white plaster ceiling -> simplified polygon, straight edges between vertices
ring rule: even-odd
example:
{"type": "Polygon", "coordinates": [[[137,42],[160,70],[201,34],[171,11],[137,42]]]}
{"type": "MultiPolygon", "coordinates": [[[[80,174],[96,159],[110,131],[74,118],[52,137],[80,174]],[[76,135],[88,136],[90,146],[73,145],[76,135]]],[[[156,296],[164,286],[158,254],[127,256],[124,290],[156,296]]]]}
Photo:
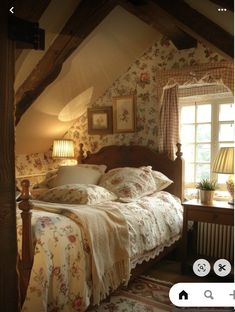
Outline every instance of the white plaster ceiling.
{"type": "MultiPolygon", "coordinates": [[[[66,61],[63,66],[61,72],[55,81],[47,87],[28,110],[24,114],[16,128],[16,154],[26,154],[42,152],[48,150],[52,143],[53,139],[62,137],[67,130],[75,122],[71,118],[78,117],[100,96],[109,88],[115,79],[125,72],[131,63],[156,41],[160,38],[160,34],[154,29],[123,9],[118,5],[110,13],[100,24],[84,41],[66,61]]],[[[19,73],[22,73],[24,69],[19,68],[15,84],[20,85],[23,75],[19,78],[19,73]]],[[[26,58],[30,58],[30,52],[26,58]]]]}

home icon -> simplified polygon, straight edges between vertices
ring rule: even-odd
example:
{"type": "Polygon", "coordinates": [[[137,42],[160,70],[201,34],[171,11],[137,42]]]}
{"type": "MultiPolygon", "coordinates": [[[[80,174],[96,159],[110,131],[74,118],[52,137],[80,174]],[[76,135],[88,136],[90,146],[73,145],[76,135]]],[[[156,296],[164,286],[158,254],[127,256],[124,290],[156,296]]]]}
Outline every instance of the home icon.
{"type": "Polygon", "coordinates": [[[187,292],[183,290],[183,292],[182,290],[179,294],[179,300],[185,299],[183,300],[188,300],[188,293],[187,292]]]}

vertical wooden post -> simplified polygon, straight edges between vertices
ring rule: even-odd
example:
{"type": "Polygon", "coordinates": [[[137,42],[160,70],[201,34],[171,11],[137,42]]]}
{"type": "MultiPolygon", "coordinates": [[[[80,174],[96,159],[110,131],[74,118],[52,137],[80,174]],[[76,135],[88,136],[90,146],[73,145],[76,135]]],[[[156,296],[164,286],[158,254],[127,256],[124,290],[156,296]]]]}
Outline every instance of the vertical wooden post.
{"type": "Polygon", "coordinates": [[[13,87],[14,79],[14,43],[8,40],[8,26],[9,2],[6,0],[1,0],[0,21],[0,105],[0,145],[1,149],[0,158],[0,307],[1,311],[14,312],[19,311],[19,292],[17,268],[17,251],[16,228],[16,216],[15,193],[15,160],[14,147],[15,143],[14,126],[14,91],[13,87]]]}

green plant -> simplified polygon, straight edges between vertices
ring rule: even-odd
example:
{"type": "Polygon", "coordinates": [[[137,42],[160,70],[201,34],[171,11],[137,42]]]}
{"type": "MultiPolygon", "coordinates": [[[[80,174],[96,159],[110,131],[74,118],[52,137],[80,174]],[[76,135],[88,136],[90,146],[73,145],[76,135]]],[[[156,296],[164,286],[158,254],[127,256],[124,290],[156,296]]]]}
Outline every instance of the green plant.
{"type": "Polygon", "coordinates": [[[197,188],[201,190],[215,190],[217,187],[217,182],[215,180],[203,179],[197,184],[197,188]]]}

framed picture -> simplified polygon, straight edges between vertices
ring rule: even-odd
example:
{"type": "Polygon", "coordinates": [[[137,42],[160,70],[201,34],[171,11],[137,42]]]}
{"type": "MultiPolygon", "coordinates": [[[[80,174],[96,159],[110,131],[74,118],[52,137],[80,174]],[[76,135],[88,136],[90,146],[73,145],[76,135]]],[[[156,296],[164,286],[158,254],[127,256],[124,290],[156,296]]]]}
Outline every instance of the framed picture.
{"type": "Polygon", "coordinates": [[[95,108],[88,108],[87,112],[88,114],[88,134],[96,134],[100,135],[105,134],[110,134],[113,132],[112,121],[112,107],[99,107],[95,108]]]}
{"type": "Polygon", "coordinates": [[[113,126],[114,132],[119,133],[129,132],[133,132],[135,131],[136,121],[136,109],[135,105],[134,96],[133,95],[130,95],[126,96],[122,96],[113,98],[113,126]]]}

